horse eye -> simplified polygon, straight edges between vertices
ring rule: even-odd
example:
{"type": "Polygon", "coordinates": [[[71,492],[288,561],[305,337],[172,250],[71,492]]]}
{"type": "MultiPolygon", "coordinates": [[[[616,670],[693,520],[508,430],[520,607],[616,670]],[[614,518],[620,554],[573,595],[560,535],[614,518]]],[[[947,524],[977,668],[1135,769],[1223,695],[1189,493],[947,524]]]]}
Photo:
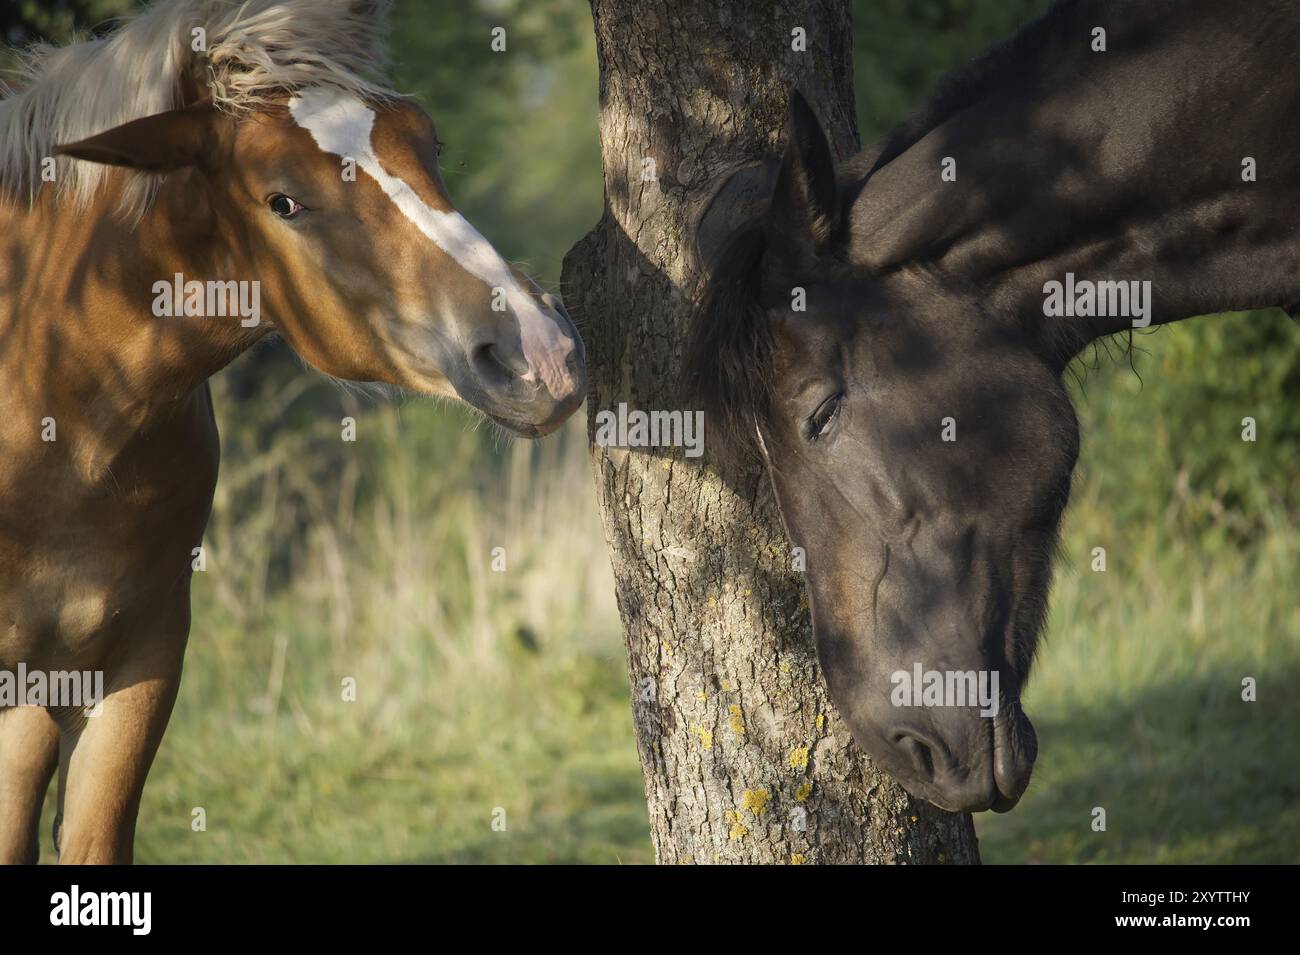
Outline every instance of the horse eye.
{"type": "Polygon", "coordinates": [[[839,393],[826,399],[816,410],[808,420],[807,427],[809,440],[816,440],[823,435],[838,415],[842,402],[843,394],[839,393]]]}
{"type": "Polygon", "coordinates": [[[294,218],[306,208],[287,195],[275,194],[269,198],[268,204],[272,212],[281,218],[288,220],[294,218]]]}

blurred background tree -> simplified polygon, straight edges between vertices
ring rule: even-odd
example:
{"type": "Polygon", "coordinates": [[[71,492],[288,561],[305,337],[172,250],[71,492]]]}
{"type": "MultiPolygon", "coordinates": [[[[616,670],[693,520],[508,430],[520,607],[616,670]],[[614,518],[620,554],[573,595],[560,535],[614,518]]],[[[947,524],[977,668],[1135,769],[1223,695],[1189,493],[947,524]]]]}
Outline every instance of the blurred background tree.
{"type": "MultiPolygon", "coordinates": [[[[184,690],[146,793],[139,858],[148,861],[649,860],[650,851],[616,609],[588,473],[583,416],[546,443],[503,443],[466,411],[423,401],[375,401],[306,370],[280,343],[266,343],[213,381],[224,444],[222,477],[208,541],[215,570],[196,582],[195,624],[184,690]],[[334,690],[340,675],[361,673],[372,692],[341,713],[334,690]],[[224,821],[200,839],[189,831],[189,808],[206,799],[224,821]],[[507,546],[510,573],[487,572],[491,546],[507,546]],[[357,445],[337,440],[341,415],[359,419],[357,445]],[[489,828],[494,806],[511,814],[508,834],[489,828]]],[[[1043,744],[1034,784],[1014,814],[978,818],[984,861],[1293,861],[1300,856],[1300,699],[1300,612],[1294,595],[1300,575],[1300,330],[1278,311],[1188,322],[1135,337],[1134,355],[1085,355],[1072,370],[1085,443],[1065,531],[1047,638],[1027,700],[1043,744]],[[1110,806],[1113,838],[1090,832],[1088,811],[1110,806]],[[1239,703],[1242,677],[1260,680],[1260,704],[1239,703]],[[1107,547],[1108,573],[1090,572],[1093,547],[1107,547]],[[1257,419],[1258,440],[1241,441],[1241,418],[1257,419]]],[[[595,55],[589,12],[582,0],[397,0],[392,47],[397,87],[420,97],[447,143],[442,170],[454,202],[497,247],[554,290],[562,256],[594,223],[602,210],[595,55]],[[506,28],[507,51],[490,50],[493,27],[506,28]]],[[[1049,0],[855,0],[855,83],[862,139],[868,143],[925,100],[941,76],[1047,8],[1049,0]]],[[[134,0],[10,0],[0,11],[0,40],[63,42],[137,6],[134,0]]]]}

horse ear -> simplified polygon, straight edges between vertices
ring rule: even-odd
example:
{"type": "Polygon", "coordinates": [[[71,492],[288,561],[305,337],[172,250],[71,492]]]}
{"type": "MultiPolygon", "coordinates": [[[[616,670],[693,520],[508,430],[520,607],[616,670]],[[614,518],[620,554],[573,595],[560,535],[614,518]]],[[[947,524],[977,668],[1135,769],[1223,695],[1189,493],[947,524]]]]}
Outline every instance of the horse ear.
{"type": "Polygon", "coordinates": [[[166,172],[202,163],[210,150],[213,137],[212,122],[216,112],[206,105],[157,114],[130,122],[77,142],[57,146],[53,153],[92,162],[152,172],[166,172]]]}
{"type": "Polygon", "coordinates": [[[764,226],[768,251],[791,264],[805,265],[826,251],[835,230],[838,213],[838,190],[834,157],[821,126],[804,97],[796,90],[791,93],[788,126],[787,145],[764,226]]]}
{"type": "Polygon", "coordinates": [[[760,223],[768,210],[780,169],[780,160],[775,156],[768,156],[758,162],[747,164],[735,170],[714,193],[697,220],[695,232],[697,258],[707,271],[711,271],[736,235],[746,228],[760,223]]]}

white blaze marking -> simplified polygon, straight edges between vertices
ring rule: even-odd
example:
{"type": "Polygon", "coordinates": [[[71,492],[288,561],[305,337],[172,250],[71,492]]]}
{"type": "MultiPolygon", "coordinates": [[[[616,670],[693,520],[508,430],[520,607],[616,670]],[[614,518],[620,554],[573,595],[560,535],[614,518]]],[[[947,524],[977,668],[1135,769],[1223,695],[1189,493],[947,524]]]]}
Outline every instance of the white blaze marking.
{"type": "Polygon", "coordinates": [[[532,381],[536,373],[554,396],[571,393],[574,386],[566,361],[575,344],[518,283],[502,258],[485,238],[458,212],[446,213],[430,208],[406,182],[386,172],[373,150],[371,140],[375,112],[355,97],[327,89],[309,89],[293,95],[288,106],[296,124],[308,131],[322,151],[354,159],[401,211],[424,235],[455,260],[460,266],[492,288],[501,288],[519,324],[524,357],[530,369],[524,380],[532,381]]]}

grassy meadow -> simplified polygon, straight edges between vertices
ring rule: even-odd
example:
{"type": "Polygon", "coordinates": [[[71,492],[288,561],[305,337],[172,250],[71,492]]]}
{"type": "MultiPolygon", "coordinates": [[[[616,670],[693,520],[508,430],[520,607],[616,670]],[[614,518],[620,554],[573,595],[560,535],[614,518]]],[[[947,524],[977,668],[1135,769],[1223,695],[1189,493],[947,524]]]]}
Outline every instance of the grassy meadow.
{"type": "MultiPolygon", "coordinates": [[[[185,690],[150,789],[139,852],[141,860],[263,862],[650,861],[613,591],[585,466],[585,432],[578,421],[547,443],[507,442],[464,412],[422,401],[382,404],[334,391],[359,427],[355,453],[344,451],[335,422],[275,440],[261,453],[231,453],[209,539],[210,570],[199,578],[185,690]],[[276,568],[268,541],[287,527],[295,530],[301,547],[276,568]],[[208,832],[191,832],[191,809],[207,808],[208,832]],[[356,702],[343,701],[343,679],[356,680],[356,702]],[[319,451],[322,466],[302,468],[319,451]]],[[[243,437],[256,442],[262,424],[245,423],[243,437]]]]}

